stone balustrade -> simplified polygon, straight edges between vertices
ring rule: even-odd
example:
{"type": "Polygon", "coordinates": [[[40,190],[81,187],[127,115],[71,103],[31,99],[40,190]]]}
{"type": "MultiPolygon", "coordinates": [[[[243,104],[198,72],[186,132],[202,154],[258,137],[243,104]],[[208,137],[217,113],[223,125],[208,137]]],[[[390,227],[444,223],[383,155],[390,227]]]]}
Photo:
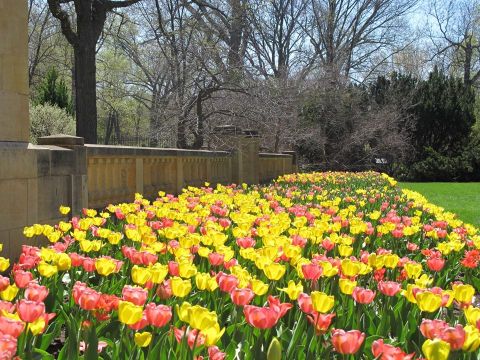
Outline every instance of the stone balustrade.
{"type": "Polygon", "coordinates": [[[174,194],[179,193],[184,186],[203,186],[205,182],[226,184],[231,182],[231,154],[224,151],[215,151],[145,148],[93,145],[86,144],[88,183],[88,207],[98,208],[110,203],[128,202],[132,200],[136,192],[141,193],[148,198],[155,198],[159,190],[174,194]]]}

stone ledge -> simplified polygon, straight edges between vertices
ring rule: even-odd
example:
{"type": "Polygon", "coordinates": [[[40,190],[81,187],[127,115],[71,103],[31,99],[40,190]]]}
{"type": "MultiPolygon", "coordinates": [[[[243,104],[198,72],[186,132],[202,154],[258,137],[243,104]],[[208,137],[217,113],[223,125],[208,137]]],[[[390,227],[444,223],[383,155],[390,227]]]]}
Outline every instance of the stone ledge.
{"type": "Polygon", "coordinates": [[[55,134],[57,135],[52,135],[38,138],[38,145],[51,145],[63,147],[84,146],[84,138],[80,137],[62,134],[55,134]]]}

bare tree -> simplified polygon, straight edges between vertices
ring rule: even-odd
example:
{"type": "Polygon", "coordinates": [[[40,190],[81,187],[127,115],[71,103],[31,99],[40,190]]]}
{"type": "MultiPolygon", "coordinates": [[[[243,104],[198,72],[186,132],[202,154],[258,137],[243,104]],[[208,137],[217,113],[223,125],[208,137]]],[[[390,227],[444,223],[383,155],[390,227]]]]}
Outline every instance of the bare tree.
{"type": "Polygon", "coordinates": [[[443,57],[447,59],[449,67],[456,69],[462,74],[464,83],[466,87],[474,86],[480,78],[480,1],[476,0],[433,0],[431,4],[431,14],[434,19],[435,23],[429,30],[429,35],[435,48],[434,58],[439,58],[443,57]]]}
{"type": "Polygon", "coordinates": [[[306,35],[304,31],[307,17],[306,12],[308,0],[274,0],[267,2],[252,2],[249,9],[248,18],[251,28],[249,40],[249,50],[246,54],[250,64],[259,74],[265,78],[272,76],[278,78],[287,79],[292,71],[301,72],[309,68],[309,57],[303,56],[309,51],[305,47],[306,35]]]}
{"type": "Polygon", "coordinates": [[[83,137],[87,143],[97,143],[96,73],[96,65],[95,61],[97,44],[104,28],[108,13],[120,8],[125,8],[142,0],[107,1],[103,0],[47,0],[52,15],[60,21],[62,32],[73,48],[75,61],[75,75],[74,82],[76,94],[75,99],[76,123],[76,134],[83,137]]]}
{"type": "Polygon", "coordinates": [[[327,74],[332,82],[338,82],[341,78],[348,79],[352,76],[358,77],[360,73],[367,73],[385,58],[404,46],[405,24],[403,19],[417,4],[418,0],[310,0],[309,12],[311,16],[309,26],[306,30],[319,61],[323,73],[327,74]],[[373,54],[384,53],[381,58],[372,63],[373,54]]]}

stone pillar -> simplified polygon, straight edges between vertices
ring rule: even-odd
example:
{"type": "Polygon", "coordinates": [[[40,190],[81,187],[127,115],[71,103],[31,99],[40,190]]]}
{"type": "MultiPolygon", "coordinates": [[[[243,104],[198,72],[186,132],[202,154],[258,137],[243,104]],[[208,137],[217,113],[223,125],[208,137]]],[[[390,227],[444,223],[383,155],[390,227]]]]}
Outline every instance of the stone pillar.
{"type": "Polygon", "coordinates": [[[0,0],[0,142],[9,142],[18,145],[22,145],[26,146],[29,140],[29,128],[28,103],[29,99],[28,72],[28,33],[27,0],[0,0]]]}

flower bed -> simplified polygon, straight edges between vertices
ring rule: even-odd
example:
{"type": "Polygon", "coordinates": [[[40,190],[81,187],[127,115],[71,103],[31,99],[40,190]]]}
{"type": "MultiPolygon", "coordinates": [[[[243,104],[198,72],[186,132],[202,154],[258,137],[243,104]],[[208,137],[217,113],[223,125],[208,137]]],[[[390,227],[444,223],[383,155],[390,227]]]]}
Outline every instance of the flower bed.
{"type": "MultiPolygon", "coordinates": [[[[265,187],[223,186],[185,189],[179,198],[161,193],[152,203],[138,195],[132,204],[110,205],[101,212],[85,208],[83,216],[51,226],[38,224],[25,228],[25,237],[46,237],[52,244],[42,247],[24,246],[19,261],[12,266],[10,277],[0,277],[0,359],[21,355],[22,359],[53,358],[52,351],[60,359],[202,359],[265,359],[307,359],[353,358],[410,359],[423,356],[428,359],[446,359],[449,355],[473,360],[480,345],[480,310],[475,303],[480,284],[478,267],[480,242],[478,230],[426,201],[419,193],[399,189],[394,180],[385,175],[370,173],[320,173],[288,175],[265,187]]],[[[10,263],[1,258],[0,270],[6,273],[10,263]]],[[[68,214],[68,208],[61,207],[61,213],[68,214]]]]}

